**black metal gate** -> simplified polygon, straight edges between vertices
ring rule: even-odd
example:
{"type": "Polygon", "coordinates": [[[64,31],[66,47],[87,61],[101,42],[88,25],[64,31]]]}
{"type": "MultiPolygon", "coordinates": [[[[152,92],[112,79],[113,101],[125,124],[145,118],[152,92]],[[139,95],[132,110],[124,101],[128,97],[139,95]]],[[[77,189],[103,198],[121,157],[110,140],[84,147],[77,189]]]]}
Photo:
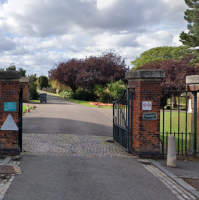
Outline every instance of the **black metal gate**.
{"type": "Polygon", "coordinates": [[[197,127],[196,123],[197,103],[197,91],[181,90],[179,86],[178,89],[165,89],[165,86],[163,89],[163,97],[161,103],[161,108],[162,106],[161,113],[160,129],[161,151],[162,154],[167,154],[168,138],[169,135],[174,135],[176,142],[176,153],[179,155],[183,155],[192,154],[196,149],[196,131],[197,127]],[[193,103],[193,115],[187,112],[188,110],[188,101],[192,95],[194,100],[193,103]]]}
{"type": "Polygon", "coordinates": [[[20,88],[19,97],[19,145],[21,152],[22,150],[22,121],[23,107],[23,88],[20,88]]]}
{"type": "Polygon", "coordinates": [[[129,138],[132,138],[132,118],[130,115],[130,108],[132,108],[132,105],[133,93],[130,89],[126,89],[123,94],[121,98],[117,101],[113,102],[113,140],[122,146],[129,152],[131,147],[132,147],[132,140],[129,138]]]}

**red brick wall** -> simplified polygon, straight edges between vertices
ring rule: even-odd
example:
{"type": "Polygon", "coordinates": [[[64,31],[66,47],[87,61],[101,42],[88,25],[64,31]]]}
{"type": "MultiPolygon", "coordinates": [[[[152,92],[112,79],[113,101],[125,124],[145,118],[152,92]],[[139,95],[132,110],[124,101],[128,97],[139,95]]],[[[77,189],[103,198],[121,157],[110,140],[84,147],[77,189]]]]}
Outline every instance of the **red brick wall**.
{"type": "MultiPolygon", "coordinates": [[[[2,126],[9,114],[11,114],[11,115],[15,122],[18,127],[19,119],[19,112],[18,114],[19,108],[19,82],[17,81],[0,81],[0,127],[2,126]],[[8,112],[4,111],[4,102],[17,102],[17,108],[16,112],[8,112]]],[[[16,153],[15,150],[19,151],[18,140],[18,131],[4,131],[0,130],[0,154],[7,154],[11,155],[16,153]],[[6,151],[6,149],[8,150],[10,151],[6,151]],[[11,151],[14,150],[13,152],[11,151]]]]}
{"type": "Polygon", "coordinates": [[[160,154],[160,105],[161,93],[160,80],[156,79],[155,80],[151,79],[145,79],[139,80],[141,79],[133,79],[135,80],[130,79],[128,85],[129,88],[134,88],[133,104],[132,117],[132,132],[133,130],[132,146],[133,150],[138,154],[143,154],[141,153],[150,154],[160,154]],[[143,114],[145,113],[157,113],[157,120],[144,120],[143,118],[143,114]],[[142,101],[151,101],[152,103],[152,110],[148,111],[146,110],[142,110],[142,101]]]}
{"type": "Polygon", "coordinates": [[[28,102],[29,98],[29,87],[30,83],[20,83],[22,84],[24,88],[23,89],[23,102],[28,102]]]}

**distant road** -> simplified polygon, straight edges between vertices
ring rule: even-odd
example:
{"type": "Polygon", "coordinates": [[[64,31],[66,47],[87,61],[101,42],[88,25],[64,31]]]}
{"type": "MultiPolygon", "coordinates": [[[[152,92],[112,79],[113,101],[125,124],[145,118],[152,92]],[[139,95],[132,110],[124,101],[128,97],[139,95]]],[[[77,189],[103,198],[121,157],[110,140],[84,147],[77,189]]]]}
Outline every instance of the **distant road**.
{"type": "Polygon", "coordinates": [[[54,134],[61,133],[70,134],[87,135],[108,136],[112,136],[112,109],[97,108],[93,108],[84,106],[65,100],[59,98],[53,95],[47,94],[47,103],[41,102],[43,103],[34,104],[37,108],[29,113],[26,113],[23,119],[23,133],[37,133],[54,134]]]}

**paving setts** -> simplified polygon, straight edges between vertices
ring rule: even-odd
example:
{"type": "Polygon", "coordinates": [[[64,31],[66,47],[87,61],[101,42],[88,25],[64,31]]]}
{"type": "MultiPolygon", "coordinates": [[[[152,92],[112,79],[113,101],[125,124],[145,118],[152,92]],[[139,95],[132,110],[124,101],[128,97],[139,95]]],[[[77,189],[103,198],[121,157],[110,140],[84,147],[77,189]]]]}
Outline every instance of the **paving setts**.
{"type": "MultiPolygon", "coordinates": [[[[9,187],[15,176],[15,174],[0,174],[0,200],[2,200],[4,198],[5,194],[9,187]]],[[[12,166],[14,166],[19,167],[20,165],[20,161],[14,161],[10,160],[8,164],[12,166]]],[[[0,165],[4,165],[3,161],[5,160],[4,158],[0,158],[0,165]]]]}
{"type": "Polygon", "coordinates": [[[112,138],[104,136],[88,136],[82,135],[84,136],[69,134],[41,134],[27,133],[23,133],[23,150],[22,155],[26,155],[61,156],[82,156],[97,157],[95,156],[102,157],[132,157],[132,155],[128,154],[123,148],[115,143],[107,142],[107,140],[112,140],[112,138]]]}
{"type": "Polygon", "coordinates": [[[161,170],[154,166],[148,161],[140,159],[138,160],[142,163],[142,162],[145,164],[142,164],[146,169],[159,179],[167,188],[171,190],[173,194],[174,194],[181,200],[197,200],[197,198],[192,195],[192,194],[187,191],[173,180],[164,173],[161,170]]]}

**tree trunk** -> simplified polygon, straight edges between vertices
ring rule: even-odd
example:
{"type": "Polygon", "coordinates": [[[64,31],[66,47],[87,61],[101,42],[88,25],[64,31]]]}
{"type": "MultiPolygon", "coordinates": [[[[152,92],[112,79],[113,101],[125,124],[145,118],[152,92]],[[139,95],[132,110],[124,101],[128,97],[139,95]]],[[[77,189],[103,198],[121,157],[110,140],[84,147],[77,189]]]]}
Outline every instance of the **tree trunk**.
{"type": "Polygon", "coordinates": [[[177,96],[173,96],[173,108],[177,108],[178,107],[177,102],[177,96]]]}

